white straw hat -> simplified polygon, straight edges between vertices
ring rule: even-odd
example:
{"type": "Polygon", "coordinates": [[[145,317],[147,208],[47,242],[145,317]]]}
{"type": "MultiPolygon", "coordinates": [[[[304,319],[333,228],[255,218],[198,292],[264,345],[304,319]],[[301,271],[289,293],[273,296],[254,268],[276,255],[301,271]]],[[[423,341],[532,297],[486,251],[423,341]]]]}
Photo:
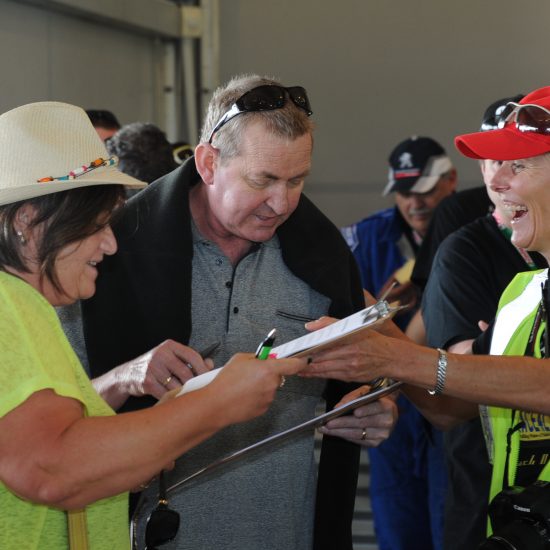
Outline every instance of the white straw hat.
{"type": "Polygon", "coordinates": [[[105,147],[83,109],[69,104],[54,102],[38,102],[19,107],[0,115],[0,206],[48,194],[86,186],[109,184],[120,184],[131,187],[144,188],[146,184],[119,171],[116,167],[118,160],[115,156],[110,159],[105,147]]]}

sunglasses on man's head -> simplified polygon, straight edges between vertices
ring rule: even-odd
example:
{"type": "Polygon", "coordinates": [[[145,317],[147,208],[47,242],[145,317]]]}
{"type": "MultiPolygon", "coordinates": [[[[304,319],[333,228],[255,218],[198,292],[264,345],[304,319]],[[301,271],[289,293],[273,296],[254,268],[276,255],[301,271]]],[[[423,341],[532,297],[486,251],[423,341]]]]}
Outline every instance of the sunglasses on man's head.
{"type": "Polygon", "coordinates": [[[307,116],[311,116],[312,112],[308,97],[305,89],[301,86],[285,87],[277,85],[262,85],[250,90],[237,99],[227,112],[221,117],[214,127],[207,143],[211,144],[215,133],[218,131],[233,118],[239,114],[245,112],[255,112],[282,109],[286,103],[289,97],[296,106],[304,110],[307,116]]]}
{"type": "Polygon", "coordinates": [[[159,494],[157,507],[151,513],[146,523],[145,538],[145,550],[156,550],[158,546],[161,546],[174,539],[178,533],[180,522],[180,518],[179,513],[169,508],[166,493],[166,488],[164,476],[164,472],[162,470],[159,476],[159,494]]]}
{"type": "Polygon", "coordinates": [[[534,104],[520,104],[513,102],[509,102],[506,106],[499,118],[498,127],[500,129],[504,128],[510,122],[515,121],[516,128],[522,132],[530,132],[545,135],[550,135],[550,111],[544,107],[534,104]]]}

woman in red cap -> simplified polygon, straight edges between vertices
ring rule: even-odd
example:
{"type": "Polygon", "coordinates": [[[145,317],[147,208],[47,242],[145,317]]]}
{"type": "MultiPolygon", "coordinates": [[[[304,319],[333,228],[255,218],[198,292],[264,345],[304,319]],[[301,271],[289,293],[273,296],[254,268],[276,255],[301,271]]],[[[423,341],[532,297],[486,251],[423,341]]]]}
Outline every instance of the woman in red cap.
{"type": "MultiPolygon", "coordinates": [[[[507,512],[523,488],[529,487],[523,498],[537,500],[544,485],[533,485],[537,480],[550,481],[550,402],[548,395],[550,372],[539,360],[550,356],[550,349],[547,323],[550,300],[546,269],[518,274],[502,295],[495,321],[491,327],[490,356],[456,355],[416,345],[402,336],[391,325],[378,332],[372,331],[360,342],[316,354],[307,370],[308,375],[359,381],[367,381],[380,376],[402,380],[408,384],[406,391],[428,418],[441,418],[442,413],[457,422],[471,418],[471,402],[493,405],[481,409],[492,468],[491,500],[503,503],[507,512]],[[520,487],[514,492],[507,491],[512,486],[520,487]]],[[[550,86],[529,93],[518,103],[510,102],[501,115],[498,129],[458,136],[454,142],[461,153],[471,158],[498,161],[498,168],[490,186],[512,215],[512,242],[518,247],[539,252],[550,262],[550,86]]],[[[542,524],[527,535],[517,535],[525,526],[510,521],[517,518],[491,512],[492,526],[505,541],[520,540],[532,535],[537,539],[548,525],[542,524]]],[[[524,523],[539,526],[530,516],[524,523]]],[[[317,322],[311,328],[317,328],[323,322],[317,322]]],[[[535,548],[532,544],[517,548],[535,548]]],[[[530,502],[525,507],[529,516],[530,502]]]]}

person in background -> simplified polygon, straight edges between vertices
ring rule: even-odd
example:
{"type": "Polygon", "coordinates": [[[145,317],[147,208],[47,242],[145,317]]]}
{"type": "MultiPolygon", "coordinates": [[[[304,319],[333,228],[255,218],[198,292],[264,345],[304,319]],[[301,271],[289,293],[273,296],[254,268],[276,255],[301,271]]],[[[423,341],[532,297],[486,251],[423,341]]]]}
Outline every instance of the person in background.
{"type": "MultiPolygon", "coordinates": [[[[416,291],[409,280],[415,261],[416,254],[427,232],[434,212],[438,204],[455,191],[457,184],[457,173],[441,145],[429,137],[411,137],[395,146],[389,158],[390,169],[388,182],[382,194],[394,196],[395,206],[377,212],[349,226],[342,228],[342,233],[351,249],[360,269],[363,288],[377,296],[395,282],[400,283],[390,296],[389,300],[398,300],[402,304],[414,304],[416,300],[416,291]]],[[[406,327],[411,317],[410,313],[397,321],[400,326],[406,327]]]]}
{"type": "MultiPolygon", "coordinates": [[[[479,321],[492,321],[497,311],[499,298],[506,287],[518,272],[548,267],[546,260],[539,254],[516,247],[510,242],[512,213],[493,189],[493,179],[500,165],[500,161],[480,160],[480,165],[486,191],[494,207],[493,212],[461,227],[442,242],[435,257],[422,302],[422,314],[426,327],[427,345],[455,352],[469,351],[472,340],[480,335],[479,321]]],[[[449,478],[445,517],[444,540],[446,550],[467,550],[478,547],[486,536],[486,520],[491,470],[480,420],[474,407],[473,418],[444,433],[444,445],[449,478]]],[[[480,131],[497,129],[500,116],[510,101],[520,101],[522,95],[499,100],[491,104],[484,113],[480,131]]]]}
{"type": "Polygon", "coordinates": [[[150,183],[178,167],[173,155],[172,146],[168,141],[164,132],[156,126],[150,123],[136,122],[122,126],[107,142],[106,146],[109,153],[119,158],[119,169],[125,173],[145,182],[150,183]]]}
{"type": "MultiPolygon", "coordinates": [[[[489,213],[493,205],[486,191],[486,186],[480,186],[469,189],[461,190],[450,195],[441,201],[434,212],[432,220],[417,254],[410,281],[415,285],[420,294],[424,291],[431,270],[434,257],[440,245],[446,237],[459,228],[489,213]]],[[[489,106],[484,115],[480,131],[495,129],[494,125],[502,107],[502,103],[498,100],[489,106]]],[[[524,96],[520,94],[508,99],[517,102],[524,96]]]]}
{"type": "Polygon", "coordinates": [[[120,129],[121,125],[115,115],[111,111],[94,109],[89,109],[85,111],[100,138],[105,142],[120,129]]]}
{"type": "Polygon", "coordinates": [[[143,183],[119,172],[82,109],[65,103],[45,102],[22,106],[0,115],[0,340],[0,546],[3,550],[44,549],[69,550],[69,535],[78,548],[130,550],[127,516],[127,491],[147,482],[164,468],[170,468],[175,458],[231,423],[243,422],[266,411],[285,375],[295,374],[306,362],[298,359],[260,361],[245,355],[234,358],[211,385],[143,411],[118,416],[96,392],[68,342],[52,307],[93,296],[100,263],[118,249],[110,224],[114,211],[123,201],[123,185],[143,187],[143,183]]]}
{"type": "MultiPolygon", "coordinates": [[[[395,318],[397,325],[406,330],[415,308],[416,292],[409,279],[416,253],[426,233],[434,210],[440,201],[454,192],[457,184],[457,174],[450,159],[441,145],[429,137],[413,137],[400,142],[389,155],[390,173],[384,194],[392,193],[395,199],[395,206],[378,212],[350,226],[343,228],[342,232],[360,268],[363,288],[373,295],[381,295],[396,280],[399,284],[388,296],[388,301],[398,300],[403,304],[413,304],[413,309],[395,318]]],[[[442,548],[443,508],[446,480],[442,451],[442,436],[429,425],[422,416],[404,396],[399,396],[397,402],[399,409],[399,418],[392,436],[376,448],[368,449],[371,473],[370,492],[377,540],[381,550],[432,549],[442,548]]]]}

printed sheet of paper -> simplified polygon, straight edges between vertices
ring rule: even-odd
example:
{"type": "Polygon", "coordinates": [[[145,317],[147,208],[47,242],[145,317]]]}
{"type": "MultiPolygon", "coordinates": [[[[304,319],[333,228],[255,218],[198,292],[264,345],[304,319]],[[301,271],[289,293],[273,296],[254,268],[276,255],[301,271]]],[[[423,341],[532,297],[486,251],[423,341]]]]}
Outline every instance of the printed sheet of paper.
{"type": "MultiPolygon", "coordinates": [[[[402,308],[392,308],[384,301],[380,301],[373,305],[323,328],[271,349],[270,357],[283,358],[295,356],[302,356],[314,350],[318,350],[324,347],[329,347],[337,341],[343,342],[357,334],[362,330],[384,320],[392,317],[395,312],[402,308]]],[[[222,369],[216,369],[193,378],[186,382],[178,394],[178,396],[203,387],[212,381],[222,369]]]]}
{"type": "Polygon", "coordinates": [[[295,356],[302,356],[311,351],[326,347],[338,340],[342,340],[346,336],[353,334],[391,316],[395,312],[384,302],[378,302],[378,303],[338,321],[322,329],[315,331],[276,347],[271,350],[270,357],[283,358],[295,356]]]}

